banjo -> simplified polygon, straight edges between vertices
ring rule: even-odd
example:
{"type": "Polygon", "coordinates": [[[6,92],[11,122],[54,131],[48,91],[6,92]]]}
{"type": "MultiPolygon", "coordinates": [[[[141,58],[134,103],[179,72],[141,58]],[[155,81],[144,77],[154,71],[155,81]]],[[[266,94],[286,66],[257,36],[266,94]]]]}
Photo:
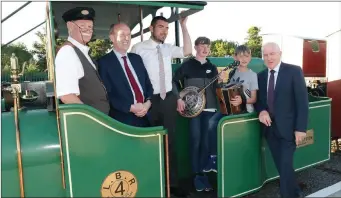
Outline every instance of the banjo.
{"type": "Polygon", "coordinates": [[[201,88],[199,88],[195,86],[189,86],[183,89],[179,94],[180,98],[184,101],[185,105],[185,109],[184,110],[181,114],[183,117],[192,118],[197,116],[202,112],[205,107],[206,103],[206,98],[204,93],[205,89],[218,79],[220,74],[224,71],[228,70],[228,69],[237,67],[241,63],[238,61],[234,61],[234,62],[225,67],[222,71],[215,76],[208,84],[201,88]]]}

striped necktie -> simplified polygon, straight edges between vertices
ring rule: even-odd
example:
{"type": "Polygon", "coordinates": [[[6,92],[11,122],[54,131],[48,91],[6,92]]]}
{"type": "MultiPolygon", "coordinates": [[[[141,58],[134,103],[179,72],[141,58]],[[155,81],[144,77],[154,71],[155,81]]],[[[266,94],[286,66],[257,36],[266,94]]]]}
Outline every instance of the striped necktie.
{"type": "Polygon", "coordinates": [[[160,44],[159,46],[158,44],[157,49],[159,64],[159,71],[160,87],[160,97],[164,100],[166,96],[166,92],[165,77],[164,66],[163,59],[160,47],[160,44]]]}

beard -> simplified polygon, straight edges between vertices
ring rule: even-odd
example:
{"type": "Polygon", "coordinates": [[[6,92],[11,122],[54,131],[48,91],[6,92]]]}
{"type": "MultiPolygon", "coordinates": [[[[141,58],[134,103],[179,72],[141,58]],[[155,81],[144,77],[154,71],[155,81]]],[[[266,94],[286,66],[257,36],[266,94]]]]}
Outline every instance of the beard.
{"type": "Polygon", "coordinates": [[[155,40],[157,42],[159,42],[163,44],[165,39],[161,40],[163,39],[157,37],[154,32],[153,34],[152,32],[152,35],[151,35],[154,41],[155,40]]]}

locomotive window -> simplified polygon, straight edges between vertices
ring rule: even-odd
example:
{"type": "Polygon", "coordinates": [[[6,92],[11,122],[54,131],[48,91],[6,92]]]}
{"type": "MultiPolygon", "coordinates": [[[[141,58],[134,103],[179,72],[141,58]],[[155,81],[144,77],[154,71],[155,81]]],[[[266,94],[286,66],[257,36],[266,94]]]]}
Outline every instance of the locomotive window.
{"type": "Polygon", "coordinates": [[[319,42],[316,40],[312,40],[311,42],[310,40],[312,51],[315,52],[319,52],[319,42]]]}

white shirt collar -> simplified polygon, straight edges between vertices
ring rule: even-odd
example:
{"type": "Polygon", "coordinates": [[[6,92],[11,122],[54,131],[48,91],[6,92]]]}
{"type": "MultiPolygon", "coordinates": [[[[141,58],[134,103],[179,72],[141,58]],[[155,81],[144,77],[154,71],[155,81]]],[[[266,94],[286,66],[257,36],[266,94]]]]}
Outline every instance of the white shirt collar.
{"type": "Polygon", "coordinates": [[[161,48],[162,44],[163,43],[158,43],[151,38],[153,37],[150,37],[148,41],[149,41],[149,42],[153,48],[155,47],[156,48],[159,44],[161,48]]]}
{"type": "MultiPolygon", "coordinates": [[[[278,72],[281,64],[281,60],[278,65],[273,69],[277,74],[278,72]]],[[[268,68],[268,73],[270,73],[271,69],[268,68]]]]}
{"type": "Polygon", "coordinates": [[[126,52],[124,55],[123,55],[113,48],[112,49],[112,50],[115,54],[117,57],[118,58],[120,59],[121,58],[124,56],[128,57],[126,52]]]}
{"type": "Polygon", "coordinates": [[[74,39],[70,36],[68,37],[68,41],[69,41],[77,47],[82,51],[88,53],[90,49],[89,47],[80,43],[74,39]]]}

